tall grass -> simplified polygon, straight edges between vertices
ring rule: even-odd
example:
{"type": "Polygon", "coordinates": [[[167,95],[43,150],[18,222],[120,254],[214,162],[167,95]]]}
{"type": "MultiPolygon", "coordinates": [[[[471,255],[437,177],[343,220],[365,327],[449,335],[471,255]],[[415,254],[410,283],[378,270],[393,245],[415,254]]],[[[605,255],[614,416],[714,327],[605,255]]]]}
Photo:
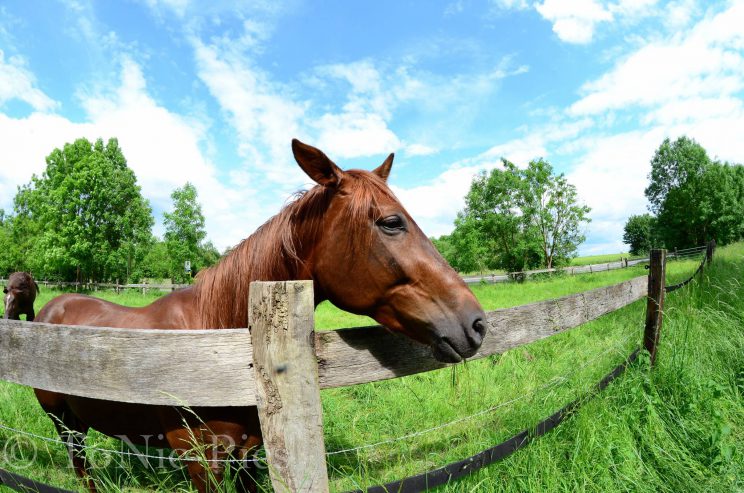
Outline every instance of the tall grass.
{"type": "MultiPolygon", "coordinates": [[[[656,369],[650,371],[644,358],[558,428],[507,459],[440,489],[447,492],[484,491],[741,491],[744,487],[744,292],[744,245],[739,244],[720,250],[702,278],[668,296],[656,369]]],[[[472,455],[539,421],[581,394],[618,363],[641,341],[644,304],[643,300],[570,331],[496,356],[441,370],[397,379],[322,392],[326,444],[332,491],[344,491],[402,478],[472,455]]],[[[487,309],[517,305],[591,289],[647,273],[640,267],[590,275],[564,276],[534,281],[473,287],[476,294],[487,309]]],[[[137,459],[128,459],[123,468],[113,462],[96,473],[103,491],[188,490],[189,484],[181,468],[144,467],[137,459]]],[[[52,423],[42,413],[28,388],[3,383],[0,387],[0,422],[54,438],[52,423]]],[[[68,488],[81,489],[68,465],[63,447],[46,444],[31,462],[9,461],[0,466],[68,488]]],[[[668,284],[684,279],[697,267],[694,261],[668,263],[668,284]]],[[[349,326],[349,319],[335,319],[333,307],[321,305],[316,313],[319,327],[349,326]]],[[[117,448],[118,442],[94,433],[87,443],[104,448],[117,448]]],[[[6,431],[1,431],[0,446],[25,441],[6,431]]],[[[30,454],[32,446],[18,448],[30,454]]],[[[265,475],[262,487],[269,488],[265,475]]]]}

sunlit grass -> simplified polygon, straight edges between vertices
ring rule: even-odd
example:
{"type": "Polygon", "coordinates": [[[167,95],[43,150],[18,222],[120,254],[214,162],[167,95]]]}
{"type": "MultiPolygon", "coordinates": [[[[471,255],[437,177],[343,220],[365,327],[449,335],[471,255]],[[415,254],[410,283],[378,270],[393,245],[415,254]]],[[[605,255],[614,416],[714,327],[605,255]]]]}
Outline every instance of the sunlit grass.
{"type": "MultiPolygon", "coordinates": [[[[668,296],[657,368],[651,373],[643,360],[558,428],[507,459],[441,489],[448,492],[493,491],[609,491],[726,492],[744,490],[744,298],[744,244],[718,249],[715,261],[701,279],[668,296]]],[[[472,455],[543,419],[579,395],[624,358],[642,340],[644,301],[640,301],[571,331],[495,356],[442,370],[392,380],[322,392],[326,447],[329,452],[359,447],[423,431],[509,401],[514,402],[473,419],[407,439],[328,457],[332,491],[343,491],[402,478],[472,455]]],[[[539,301],[612,284],[648,273],[642,266],[619,270],[574,276],[562,275],[524,282],[471,286],[487,310],[539,301]]],[[[190,486],[181,469],[149,470],[135,461],[123,467],[113,464],[97,473],[103,491],[189,490],[190,486]]],[[[29,388],[0,383],[1,422],[52,438],[55,429],[39,408],[29,388]]],[[[43,450],[25,468],[10,460],[0,466],[60,486],[82,491],[60,446],[43,444],[43,450]]],[[[321,304],[316,312],[316,325],[322,329],[375,323],[343,312],[328,304],[321,304]]],[[[699,264],[694,260],[667,263],[668,285],[687,278],[699,264]]],[[[155,295],[100,293],[94,295],[139,306],[155,299],[155,295]]],[[[87,442],[105,448],[118,448],[117,441],[95,433],[87,442]]],[[[0,432],[0,447],[16,439],[10,432],[0,432]]],[[[50,299],[53,293],[49,289],[40,302],[50,299]]]]}

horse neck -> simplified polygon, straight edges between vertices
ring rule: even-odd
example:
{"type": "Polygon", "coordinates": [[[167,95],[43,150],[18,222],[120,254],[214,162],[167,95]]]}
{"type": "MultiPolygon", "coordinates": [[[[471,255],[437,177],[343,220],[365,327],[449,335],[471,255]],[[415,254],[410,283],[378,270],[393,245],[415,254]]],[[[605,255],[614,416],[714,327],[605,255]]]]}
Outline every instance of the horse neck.
{"type": "Polygon", "coordinates": [[[199,326],[205,328],[224,328],[245,327],[248,323],[248,299],[250,283],[254,281],[279,281],[312,279],[307,260],[310,246],[315,244],[317,228],[303,227],[303,222],[279,215],[274,217],[241,243],[216,265],[199,274],[195,289],[199,326]]]}

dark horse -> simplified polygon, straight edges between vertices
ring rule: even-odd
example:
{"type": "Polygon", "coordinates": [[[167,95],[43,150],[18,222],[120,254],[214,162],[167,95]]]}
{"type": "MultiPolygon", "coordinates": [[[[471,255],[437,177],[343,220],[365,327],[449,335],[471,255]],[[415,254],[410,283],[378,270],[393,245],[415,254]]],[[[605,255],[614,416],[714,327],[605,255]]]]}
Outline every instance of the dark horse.
{"type": "Polygon", "coordinates": [[[35,317],[34,306],[35,299],[39,290],[38,285],[30,274],[25,272],[15,272],[9,276],[8,285],[2,290],[5,294],[4,305],[4,319],[10,319],[19,320],[21,314],[26,314],[26,321],[33,321],[35,317]]]}
{"type": "MultiPolygon", "coordinates": [[[[315,305],[326,300],[347,311],[370,316],[390,330],[399,332],[431,347],[433,357],[445,362],[457,362],[476,353],[486,332],[485,316],[478,302],[457,273],[444,260],[385,184],[392,166],[392,154],[375,171],[341,170],[322,151],[293,139],[292,148],[297,163],[318,185],[302,194],[240,244],[218,264],[199,274],[194,285],[161,298],[145,308],[129,308],[82,295],[64,294],[51,301],[40,311],[37,321],[61,324],[134,328],[182,329],[243,327],[247,324],[250,281],[314,280],[315,305]]],[[[69,442],[75,469],[93,492],[96,488],[88,473],[82,441],[89,427],[144,445],[171,448],[184,455],[194,448],[194,442],[213,447],[219,458],[260,446],[261,437],[256,408],[204,407],[192,409],[200,420],[176,407],[120,403],[73,396],[37,389],[35,394],[44,410],[52,416],[62,437],[69,442]]],[[[195,486],[202,492],[210,490],[224,478],[223,462],[200,463],[189,461],[188,470],[195,486]]],[[[255,489],[250,478],[244,478],[238,487],[255,489]]],[[[208,386],[210,369],[204,368],[204,381],[208,386]]]]}

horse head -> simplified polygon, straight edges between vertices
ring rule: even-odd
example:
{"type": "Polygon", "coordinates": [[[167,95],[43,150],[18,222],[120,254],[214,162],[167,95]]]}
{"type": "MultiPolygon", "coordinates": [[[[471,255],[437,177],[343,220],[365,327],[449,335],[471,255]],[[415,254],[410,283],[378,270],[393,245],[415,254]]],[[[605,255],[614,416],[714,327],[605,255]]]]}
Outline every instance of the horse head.
{"type": "Polygon", "coordinates": [[[392,331],[399,332],[431,347],[434,357],[443,362],[457,362],[474,354],[480,346],[486,331],[485,315],[479,303],[458,274],[451,268],[394,195],[387,184],[393,161],[393,153],[374,171],[353,170],[343,171],[318,149],[293,139],[293,153],[298,164],[329,196],[327,209],[317,229],[316,243],[309,254],[305,265],[316,286],[316,301],[327,299],[344,310],[369,316],[392,331]]]}
{"type": "Polygon", "coordinates": [[[3,288],[4,298],[4,319],[20,320],[20,313],[26,313],[28,302],[32,304],[38,291],[38,286],[30,274],[23,272],[15,272],[9,276],[8,282],[7,286],[3,288]]]}

